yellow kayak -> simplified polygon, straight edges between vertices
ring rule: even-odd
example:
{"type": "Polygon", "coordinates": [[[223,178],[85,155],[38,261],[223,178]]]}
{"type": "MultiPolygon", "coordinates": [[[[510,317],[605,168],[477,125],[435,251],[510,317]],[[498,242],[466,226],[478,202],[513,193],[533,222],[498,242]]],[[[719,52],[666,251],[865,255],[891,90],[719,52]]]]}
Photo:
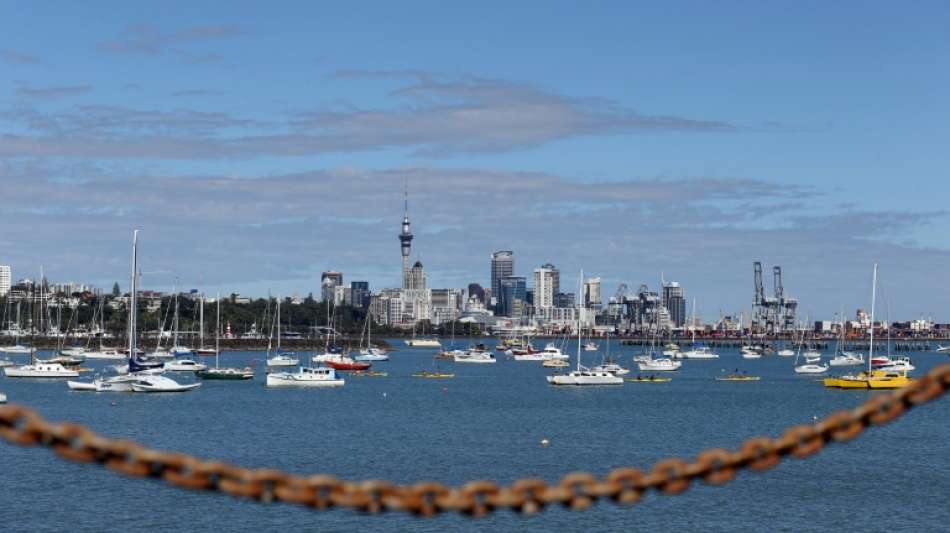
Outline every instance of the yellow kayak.
{"type": "Polygon", "coordinates": [[[664,377],[635,377],[633,378],[624,378],[625,381],[630,382],[656,382],[660,383],[664,382],[668,382],[672,380],[672,378],[664,377]]]}
{"type": "Polygon", "coordinates": [[[437,379],[442,379],[453,378],[455,374],[447,373],[434,372],[426,371],[421,372],[412,374],[412,377],[422,378],[437,379]]]}
{"type": "Polygon", "coordinates": [[[761,378],[758,376],[734,375],[726,375],[728,376],[716,377],[715,380],[720,381],[759,381],[761,378]]]}

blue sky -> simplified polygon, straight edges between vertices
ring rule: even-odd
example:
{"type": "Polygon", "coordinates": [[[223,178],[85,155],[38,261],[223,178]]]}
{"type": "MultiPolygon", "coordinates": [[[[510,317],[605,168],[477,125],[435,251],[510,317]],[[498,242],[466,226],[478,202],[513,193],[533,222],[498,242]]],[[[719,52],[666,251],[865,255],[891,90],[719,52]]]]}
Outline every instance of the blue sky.
{"type": "Polygon", "coordinates": [[[125,283],[130,228],[142,227],[146,283],[161,289],[175,280],[212,291],[255,293],[315,291],[322,269],[342,269],[347,280],[368,279],[375,288],[398,285],[400,190],[409,180],[416,252],[435,287],[487,282],[490,251],[513,248],[520,275],[549,260],[568,273],[580,270],[603,277],[609,295],[618,283],[655,285],[661,271],[684,283],[706,317],[741,311],[751,300],[751,261],[784,266],[786,291],[802,299],[802,311],[822,316],[867,305],[872,261],[882,262],[882,287],[895,315],[945,317],[950,241],[945,230],[950,161],[947,98],[950,6],[945,3],[793,2],[555,3],[348,2],[344,5],[177,2],[146,3],[4,2],[0,30],[0,224],[0,262],[13,264],[15,277],[35,275],[42,263],[53,278],[125,283]]]}

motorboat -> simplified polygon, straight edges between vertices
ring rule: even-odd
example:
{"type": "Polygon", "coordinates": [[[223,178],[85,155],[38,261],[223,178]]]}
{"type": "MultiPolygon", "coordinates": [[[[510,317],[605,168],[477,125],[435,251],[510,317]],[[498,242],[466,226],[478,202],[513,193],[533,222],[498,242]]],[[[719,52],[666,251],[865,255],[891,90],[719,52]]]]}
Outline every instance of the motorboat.
{"type": "Polygon", "coordinates": [[[124,360],[128,356],[114,349],[106,350],[99,349],[101,350],[88,350],[83,353],[86,360],[124,360]]]}
{"type": "Polygon", "coordinates": [[[598,350],[598,346],[596,343],[592,342],[588,342],[583,345],[583,350],[586,351],[596,351],[598,350]]]}
{"type": "Polygon", "coordinates": [[[523,351],[520,353],[511,352],[512,354],[511,356],[514,361],[521,361],[536,362],[545,360],[545,356],[543,352],[537,351],[523,351]]]}
{"type": "Polygon", "coordinates": [[[443,350],[436,353],[433,357],[435,359],[450,360],[454,360],[456,355],[464,354],[464,350],[456,349],[450,350],[443,350]]]}
{"type": "Polygon", "coordinates": [[[950,353],[950,346],[948,346],[938,345],[936,352],[941,353],[950,353]]]}
{"type": "Polygon", "coordinates": [[[196,375],[203,380],[231,380],[235,381],[244,380],[249,380],[253,379],[255,372],[252,367],[237,368],[227,367],[211,367],[197,372],[196,375]]]}
{"type": "Polygon", "coordinates": [[[196,372],[208,369],[207,365],[188,359],[176,359],[165,363],[164,367],[166,371],[189,372],[187,371],[196,372]]]}
{"type": "Polygon", "coordinates": [[[782,357],[791,357],[795,356],[796,352],[792,349],[784,348],[785,349],[778,350],[776,353],[777,356],[782,357]]]}
{"type": "Polygon", "coordinates": [[[470,349],[454,355],[453,361],[457,363],[474,363],[478,364],[491,363],[495,363],[496,359],[492,353],[484,350],[474,349],[470,349]]]}
{"type": "Polygon", "coordinates": [[[590,371],[595,372],[600,372],[602,371],[610,373],[617,376],[622,376],[627,374],[630,372],[629,369],[624,368],[619,365],[615,363],[605,363],[607,364],[598,365],[590,368],[590,371]]]}
{"type": "Polygon", "coordinates": [[[794,367],[795,373],[802,374],[820,374],[828,371],[830,367],[826,364],[805,363],[794,367]]]}
{"type": "Polygon", "coordinates": [[[411,348],[440,348],[441,344],[439,340],[434,338],[413,338],[411,339],[406,339],[405,342],[406,345],[411,348]]]}
{"type": "Polygon", "coordinates": [[[843,352],[840,354],[835,356],[829,360],[829,365],[833,367],[842,367],[863,365],[865,361],[862,355],[851,352],[843,352]]]}
{"type": "Polygon", "coordinates": [[[680,369],[682,365],[682,361],[676,361],[669,358],[662,358],[652,359],[645,361],[638,361],[638,369],[645,372],[668,371],[675,371],[680,369]]]}
{"type": "Polygon", "coordinates": [[[8,354],[29,354],[34,350],[30,347],[18,344],[4,347],[0,347],[0,352],[8,354]]]}
{"type": "Polygon", "coordinates": [[[563,354],[561,350],[557,346],[552,343],[548,343],[545,347],[541,352],[542,359],[543,361],[552,360],[569,360],[569,355],[563,354]]]}
{"type": "Polygon", "coordinates": [[[872,367],[880,370],[891,371],[901,371],[905,372],[915,370],[915,366],[913,365],[910,357],[902,356],[888,356],[882,359],[875,358],[872,362],[872,367]]]}
{"type": "Polygon", "coordinates": [[[83,347],[77,347],[73,347],[65,348],[59,351],[61,356],[80,358],[84,360],[85,358],[86,349],[83,347]]]}
{"type": "Polygon", "coordinates": [[[132,392],[132,382],[139,379],[139,376],[112,376],[114,377],[96,378],[91,382],[67,381],[68,389],[76,391],[105,392],[132,392]]]}
{"type": "Polygon", "coordinates": [[[78,370],[69,369],[58,363],[40,363],[36,363],[20,366],[12,366],[4,367],[3,370],[6,377],[15,378],[75,378],[80,376],[78,370]]]}
{"type": "Polygon", "coordinates": [[[821,352],[816,351],[812,350],[803,351],[801,355],[807,363],[816,363],[820,361],[822,355],[821,352]]]}
{"type": "Polygon", "coordinates": [[[756,347],[748,346],[742,346],[740,350],[741,357],[744,359],[761,359],[763,355],[761,350],[756,347]]]}
{"type": "Polygon", "coordinates": [[[580,366],[576,369],[566,374],[559,374],[547,376],[547,380],[549,384],[562,386],[565,385],[582,386],[599,385],[622,385],[624,381],[623,378],[610,372],[603,370],[596,371],[580,366]]]}
{"type": "Polygon", "coordinates": [[[214,348],[201,347],[194,350],[194,353],[198,356],[214,356],[218,354],[218,350],[214,348]]]}
{"type": "Polygon", "coordinates": [[[288,353],[279,353],[272,357],[266,359],[266,365],[268,368],[279,367],[289,367],[298,366],[300,363],[299,359],[294,354],[288,353]]]}
{"type": "Polygon", "coordinates": [[[162,375],[137,375],[135,379],[130,381],[133,392],[142,393],[184,392],[192,390],[201,386],[201,383],[182,384],[172,379],[162,375]]]}
{"type": "Polygon", "coordinates": [[[346,383],[343,378],[338,376],[333,368],[325,367],[303,367],[294,372],[276,372],[267,375],[266,384],[269,387],[335,387],[342,386],[346,383]]]}

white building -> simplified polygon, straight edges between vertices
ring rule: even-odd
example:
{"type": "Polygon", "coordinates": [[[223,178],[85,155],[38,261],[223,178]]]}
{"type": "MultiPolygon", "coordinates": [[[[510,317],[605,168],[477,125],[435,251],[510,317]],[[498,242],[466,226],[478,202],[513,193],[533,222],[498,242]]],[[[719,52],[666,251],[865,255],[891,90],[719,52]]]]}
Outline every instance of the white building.
{"type": "Polygon", "coordinates": [[[534,269],[533,275],[534,299],[534,305],[536,309],[551,308],[555,306],[554,299],[559,290],[559,272],[553,265],[545,264],[538,268],[534,269]]]}
{"type": "Polygon", "coordinates": [[[584,300],[585,307],[600,307],[602,303],[601,294],[601,277],[596,277],[594,278],[589,278],[584,284],[584,300]]]}
{"type": "Polygon", "coordinates": [[[6,265],[0,265],[0,296],[5,296],[10,293],[11,285],[11,267],[6,265]]]}

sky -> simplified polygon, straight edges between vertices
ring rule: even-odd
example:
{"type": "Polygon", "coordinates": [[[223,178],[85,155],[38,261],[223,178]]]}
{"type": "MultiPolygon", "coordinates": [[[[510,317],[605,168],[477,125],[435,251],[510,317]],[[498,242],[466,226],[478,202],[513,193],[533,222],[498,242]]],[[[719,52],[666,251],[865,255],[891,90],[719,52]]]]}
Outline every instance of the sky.
{"type": "Polygon", "coordinates": [[[950,254],[947,201],[950,190],[950,67],[950,5],[945,2],[534,2],[273,2],[0,2],[0,264],[11,264],[14,278],[36,277],[42,265],[52,280],[128,285],[131,229],[142,229],[140,254],[145,287],[256,295],[317,293],[322,270],[342,270],[345,282],[367,279],[375,289],[400,285],[399,226],[408,185],[414,259],[423,261],[431,287],[489,286],[489,253],[513,249],[518,276],[548,261],[560,267],[563,286],[575,286],[579,271],[602,278],[604,295],[665,279],[680,281],[704,318],[750,310],[753,293],[752,261],[783,266],[785,293],[800,299],[800,314],[826,318],[870,305],[872,263],[880,262],[882,303],[896,319],[927,317],[948,321],[950,254]]]}

